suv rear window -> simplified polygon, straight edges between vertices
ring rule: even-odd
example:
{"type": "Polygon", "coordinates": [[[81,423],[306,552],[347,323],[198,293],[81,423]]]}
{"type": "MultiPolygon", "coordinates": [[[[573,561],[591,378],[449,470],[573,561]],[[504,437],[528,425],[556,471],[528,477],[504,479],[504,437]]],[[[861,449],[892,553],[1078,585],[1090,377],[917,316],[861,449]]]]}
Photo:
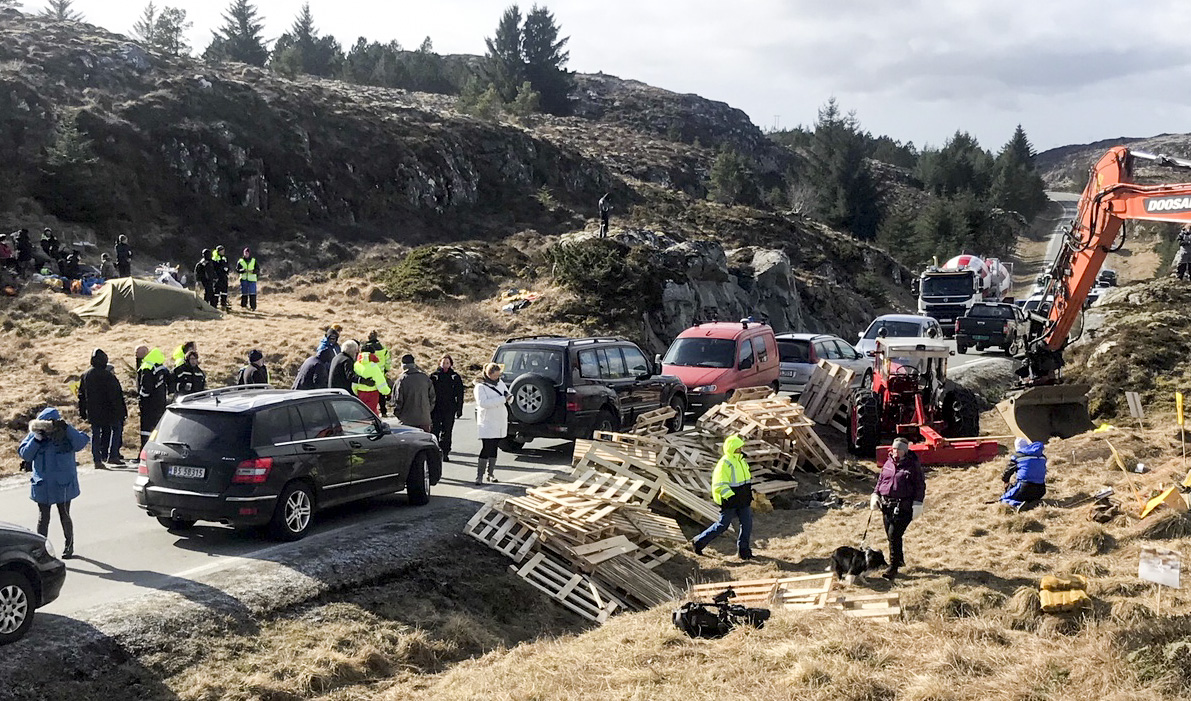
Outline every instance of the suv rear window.
{"type": "Polygon", "coordinates": [[[897,321],[884,321],[874,322],[869,328],[865,335],[865,339],[876,339],[881,328],[886,328],[886,337],[916,337],[921,335],[923,330],[920,324],[915,322],[897,321]]]}
{"type": "Polygon", "coordinates": [[[492,361],[503,366],[502,378],[508,383],[522,374],[531,373],[542,375],[557,384],[562,383],[563,354],[560,350],[511,346],[499,347],[492,361]]]}
{"type": "Polygon", "coordinates": [[[973,317],[991,318],[1010,319],[1014,319],[1013,309],[1007,306],[1005,307],[990,305],[975,305],[968,311],[968,316],[973,317]]]}
{"type": "Polygon", "coordinates": [[[809,341],[805,340],[783,339],[778,339],[779,360],[783,363],[809,363],[809,341]]]}
{"type": "Polygon", "coordinates": [[[233,449],[247,447],[251,426],[251,417],[245,414],[192,410],[168,409],[157,426],[156,442],[164,444],[183,444],[192,451],[233,449]]]}
{"type": "Polygon", "coordinates": [[[736,341],[728,339],[700,338],[677,338],[670,347],[663,360],[663,364],[682,366],[717,368],[730,368],[735,366],[736,341]]]}

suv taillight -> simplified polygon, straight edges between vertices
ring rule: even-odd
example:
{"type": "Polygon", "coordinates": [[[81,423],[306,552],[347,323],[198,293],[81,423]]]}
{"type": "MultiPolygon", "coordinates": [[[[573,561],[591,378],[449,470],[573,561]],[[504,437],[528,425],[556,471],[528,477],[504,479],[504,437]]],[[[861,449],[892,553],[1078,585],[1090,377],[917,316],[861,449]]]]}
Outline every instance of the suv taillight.
{"type": "Polygon", "coordinates": [[[567,398],[566,405],[566,411],[571,413],[580,411],[581,407],[578,397],[577,391],[573,388],[568,388],[566,391],[567,398]]]}
{"type": "Polygon", "coordinates": [[[1003,328],[1003,333],[1007,336],[1010,331],[1010,322],[1006,321],[1003,328]]]}
{"type": "Polygon", "coordinates": [[[273,465],[273,458],[258,458],[241,461],[238,465],[232,477],[232,483],[239,484],[260,484],[265,482],[273,465]]]}
{"type": "Polygon", "coordinates": [[[954,333],[958,334],[958,333],[960,329],[960,320],[957,318],[954,323],[954,333]]]}
{"type": "Polygon", "coordinates": [[[147,451],[143,448],[139,454],[138,463],[137,465],[138,475],[148,475],[147,458],[147,451]]]}

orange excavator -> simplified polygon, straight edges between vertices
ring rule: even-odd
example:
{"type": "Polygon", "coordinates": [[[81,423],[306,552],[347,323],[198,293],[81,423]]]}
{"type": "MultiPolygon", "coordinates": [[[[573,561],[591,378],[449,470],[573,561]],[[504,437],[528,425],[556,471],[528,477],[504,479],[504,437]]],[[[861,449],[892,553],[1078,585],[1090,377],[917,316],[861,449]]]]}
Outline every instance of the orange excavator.
{"type": "Polygon", "coordinates": [[[1090,179],[1079,201],[1077,215],[1066,235],[1062,247],[1044,278],[1042,298],[1051,306],[1038,312],[1046,319],[1033,324],[1025,349],[1024,363],[1018,371],[1022,387],[997,406],[1014,433],[1032,440],[1045,440],[1053,436],[1066,438],[1094,428],[1088,413],[1087,386],[1062,384],[1063,351],[1070,342],[1068,337],[1108,255],[1120,249],[1124,242],[1122,227],[1126,220],[1140,220],[1191,223],[1191,183],[1141,185],[1133,182],[1135,165],[1141,160],[1172,169],[1191,170],[1191,160],[1139,152],[1120,146],[1111,149],[1092,166],[1090,179]]]}

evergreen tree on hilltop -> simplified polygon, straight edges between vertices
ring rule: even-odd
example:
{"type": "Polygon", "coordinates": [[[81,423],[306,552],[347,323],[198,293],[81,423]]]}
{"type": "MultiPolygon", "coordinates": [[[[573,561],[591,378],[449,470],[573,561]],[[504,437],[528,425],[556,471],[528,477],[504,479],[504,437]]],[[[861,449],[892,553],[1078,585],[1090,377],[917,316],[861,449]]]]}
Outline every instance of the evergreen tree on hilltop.
{"type": "Polygon", "coordinates": [[[141,17],[133,26],[133,34],[147,46],[172,56],[181,56],[190,52],[190,47],[185,39],[185,33],[193,24],[186,19],[186,11],[177,8],[167,7],[159,11],[153,2],[149,2],[143,11],[141,17]]]}
{"type": "Polygon", "coordinates": [[[941,150],[924,152],[919,160],[918,175],[928,190],[936,195],[954,195],[969,191],[981,198],[987,195],[992,182],[993,161],[992,156],[980,146],[976,139],[966,132],[957,131],[946,143],[941,150]]]}
{"type": "Polygon", "coordinates": [[[536,91],[540,93],[542,109],[546,112],[558,115],[569,113],[569,94],[573,86],[573,79],[564,67],[570,56],[564,49],[570,37],[559,38],[560,30],[553,15],[548,9],[535,5],[525,19],[522,34],[522,51],[524,59],[526,77],[536,91]]]}
{"type": "Polygon", "coordinates": [[[1045,183],[1037,173],[1033,165],[1034,151],[1022,127],[1018,125],[1013,135],[998,154],[993,166],[993,178],[989,197],[996,206],[1019,213],[1029,222],[1046,207],[1048,200],[1045,193],[1045,183]]]}
{"type": "Polygon", "coordinates": [[[83,15],[73,9],[73,0],[48,0],[47,6],[43,10],[40,16],[60,21],[69,21],[78,22],[84,19],[83,15]]]}
{"type": "Polygon", "coordinates": [[[522,47],[521,15],[518,5],[508,6],[502,15],[493,37],[485,39],[487,50],[484,69],[488,80],[505,102],[515,99],[518,88],[527,79],[522,47]]]}
{"type": "Polygon", "coordinates": [[[880,191],[866,159],[867,143],[854,114],[842,115],[833,97],[819,112],[811,142],[812,181],[816,191],[819,213],[828,224],[848,230],[858,238],[870,240],[876,237],[881,220],[880,191]]]}
{"type": "Polygon", "coordinates": [[[256,7],[246,0],[233,0],[224,15],[225,25],[215,32],[212,41],[204,52],[203,57],[208,60],[221,61],[237,61],[257,66],[264,66],[269,57],[269,53],[262,35],[263,23],[258,14],[256,7]]]}
{"type": "Polygon", "coordinates": [[[334,37],[329,35],[320,37],[314,23],[309,3],[304,3],[289,32],[282,34],[275,43],[270,59],[270,63],[284,72],[293,73],[302,73],[325,77],[338,74],[344,62],[344,55],[341,47],[334,37]]]}

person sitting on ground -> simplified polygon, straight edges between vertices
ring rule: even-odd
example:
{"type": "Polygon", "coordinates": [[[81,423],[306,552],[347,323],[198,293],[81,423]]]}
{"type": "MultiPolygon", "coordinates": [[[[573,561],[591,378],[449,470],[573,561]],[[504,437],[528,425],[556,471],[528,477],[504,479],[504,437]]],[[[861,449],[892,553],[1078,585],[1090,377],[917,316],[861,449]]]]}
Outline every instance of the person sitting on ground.
{"type": "Polygon", "coordinates": [[[236,384],[238,385],[269,384],[269,375],[267,367],[265,365],[263,353],[257,349],[254,349],[249,352],[248,357],[249,364],[241,369],[238,374],[236,384]]]}
{"type": "Polygon", "coordinates": [[[199,365],[199,353],[193,348],[187,351],[182,364],[175,367],[173,374],[176,396],[180,397],[206,390],[207,386],[205,373],[199,365]]]}
{"type": "Polygon", "coordinates": [[[1041,500],[1046,495],[1046,486],[1047,460],[1044,454],[1044,444],[1040,442],[1031,442],[1024,438],[1017,438],[1015,442],[1015,452],[1009,459],[1009,464],[1002,474],[1002,480],[1007,488],[999,501],[1017,510],[1029,503],[1041,500]]]}

